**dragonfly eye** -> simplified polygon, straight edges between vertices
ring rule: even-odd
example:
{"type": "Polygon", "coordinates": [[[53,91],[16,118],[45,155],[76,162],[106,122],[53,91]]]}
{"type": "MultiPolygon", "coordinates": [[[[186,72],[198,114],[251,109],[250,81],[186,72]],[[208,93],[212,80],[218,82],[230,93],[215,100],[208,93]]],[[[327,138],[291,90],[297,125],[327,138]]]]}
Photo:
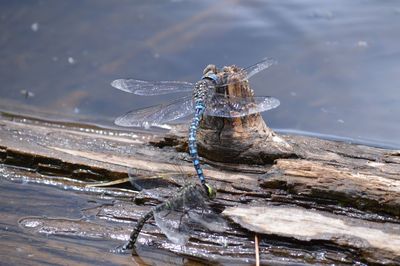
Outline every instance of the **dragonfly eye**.
{"type": "Polygon", "coordinates": [[[217,198],[216,197],[216,190],[208,184],[206,183],[204,184],[207,194],[207,196],[211,199],[217,198]]]}
{"type": "Polygon", "coordinates": [[[205,75],[210,72],[215,74],[218,73],[218,70],[216,66],[212,64],[209,64],[203,71],[203,75],[205,75]]]}
{"type": "Polygon", "coordinates": [[[218,82],[218,77],[215,73],[209,72],[202,76],[202,79],[209,79],[215,82],[216,85],[218,82]]]}

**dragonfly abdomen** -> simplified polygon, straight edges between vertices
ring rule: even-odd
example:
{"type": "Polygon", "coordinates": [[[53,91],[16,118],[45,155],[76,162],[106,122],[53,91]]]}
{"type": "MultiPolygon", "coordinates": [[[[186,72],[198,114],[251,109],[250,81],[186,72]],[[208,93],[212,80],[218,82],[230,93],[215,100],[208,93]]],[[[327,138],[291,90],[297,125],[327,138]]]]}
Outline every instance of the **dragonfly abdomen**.
{"type": "Polygon", "coordinates": [[[199,127],[201,119],[206,107],[205,99],[206,99],[211,89],[215,91],[216,75],[209,71],[203,78],[203,79],[196,83],[193,93],[193,97],[195,104],[195,114],[189,129],[189,137],[188,141],[189,147],[189,152],[191,156],[194,167],[202,185],[205,186],[205,178],[201,167],[197,149],[197,140],[196,136],[197,134],[197,130],[199,127]],[[212,73],[214,78],[209,77],[212,73]]]}
{"type": "Polygon", "coordinates": [[[205,105],[203,101],[197,101],[196,103],[195,110],[195,114],[189,129],[189,137],[188,141],[189,147],[189,152],[192,158],[193,164],[197,174],[200,180],[201,184],[205,185],[205,178],[202,170],[200,164],[197,148],[196,138],[197,132],[200,122],[201,119],[205,109],[205,105]]]}
{"type": "Polygon", "coordinates": [[[152,210],[148,212],[143,216],[139,219],[134,230],[131,233],[129,240],[122,248],[124,250],[128,250],[133,249],[140,232],[145,224],[147,220],[151,219],[154,215],[153,210],[152,210]]]}

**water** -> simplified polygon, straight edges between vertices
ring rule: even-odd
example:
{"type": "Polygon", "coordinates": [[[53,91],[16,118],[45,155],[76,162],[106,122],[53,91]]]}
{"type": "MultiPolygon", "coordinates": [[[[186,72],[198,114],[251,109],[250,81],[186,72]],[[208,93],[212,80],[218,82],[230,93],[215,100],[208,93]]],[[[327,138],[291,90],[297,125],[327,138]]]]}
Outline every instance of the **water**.
{"type": "Polygon", "coordinates": [[[0,251],[1,265],[92,265],[131,265],[131,257],[109,253],[110,249],[120,244],[120,241],[103,241],[74,238],[50,236],[43,234],[33,234],[29,232],[25,232],[22,228],[18,226],[18,222],[21,218],[26,216],[49,217],[67,217],[70,219],[82,219],[81,209],[93,205],[97,198],[62,190],[51,188],[45,186],[26,183],[11,183],[2,176],[0,176],[0,188],[1,194],[0,198],[2,203],[0,207],[1,218],[0,227],[0,251]]]}
{"type": "Polygon", "coordinates": [[[48,0],[22,2],[0,1],[0,66],[1,98],[52,110],[61,114],[82,115],[105,124],[126,111],[166,101],[178,95],[147,98],[128,95],[114,89],[108,84],[116,78],[127,77],[149,80],[174,80],[197,81],[207,64],[247,66],[266,56],[275,58],[279,64],[253,78],[251,84],[257,95],[270,95],[280,99],[282,106],[263,115],[271,127],[291,131],[349,138],[379,145],[400,148],[400,89],[400,47],[400,6],[397,1],[344,1],[324,2],[312,0],[304,1],[240,1],[236,0],[214,1],[117,1],[70,1],[61,3],[48,0]]]}

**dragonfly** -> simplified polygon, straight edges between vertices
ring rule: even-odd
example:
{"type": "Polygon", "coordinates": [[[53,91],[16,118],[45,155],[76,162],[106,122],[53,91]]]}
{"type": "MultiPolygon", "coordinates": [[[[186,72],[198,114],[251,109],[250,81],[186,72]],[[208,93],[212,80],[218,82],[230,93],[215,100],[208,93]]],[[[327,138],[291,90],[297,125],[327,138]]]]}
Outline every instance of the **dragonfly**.
{"type": "Polygon", "coordinates": [[[196,136],[203,115],[230,118],[240,117],[266,111],[277,107],[280,103],[278,99],[268,96],[262,96],[240,97],[229,95],[220,91],[225,87],[234,83],[246,81],[256,74],[268,68],[275,63],[275,60],[267,58],[251,66],[234,73],[227,77],[218,75],[218,69],[213,65],[209,65],[204,71],[201,80],[195,83],[180,81],[147,81],[132,79],[118,79],[113,81],[111,85],[119,90],[143,96],[147,96],[162,95],[172,93],[177,93],[192,92],[187,95],[177,99],[170,103],[153,106],[131,111],[119,117],[115,120],[115,124],[119,126],[130,127],[144,127],[157,126],[179,120],[194,113],[189,129],[188,141],[189,151],[194,167],[201,184],[205,187],[206,182],[204,174],[200,164],[200,160],[197,149],[196,136]]]}
{"type": "MultiPolygon", "coordinates": [[[[167,237],[171,241],[175,244],[185,245],[189,238],[189,231],[187,223],[190,219],[196,223],[210,230],[222,232],[227,227],[226,222],[209,208],[207,204],[216,197],[216,190],[210,185],[206,183],[208,189],[204,191],[204,187],[197,184],[186,184],[176,193],[160,204],[158,204],[140,218],[130,235],[128,242],[117,251],[121,252],[132,249],[132,253],[134,253],[134,247],[138,237],[143,227],[148,220],[154,218],[156,224],[167,237]],[[185,214],[188,219],[184,222],[185,214]],[[201,208],[201,214],[197,213],[201,208]]],[[[130,173],[130,182],[136,188],[140,186],[136,184],[135,176],[130,173]]]]}

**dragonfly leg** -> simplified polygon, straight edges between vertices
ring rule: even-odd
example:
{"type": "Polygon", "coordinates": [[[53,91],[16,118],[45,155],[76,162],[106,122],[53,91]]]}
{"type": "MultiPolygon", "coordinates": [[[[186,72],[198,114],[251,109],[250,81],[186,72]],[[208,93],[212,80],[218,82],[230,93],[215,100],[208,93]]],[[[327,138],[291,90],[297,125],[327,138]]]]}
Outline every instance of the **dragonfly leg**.
{"type": "Polygon", "coordinates": [[[189,217],[189,211],[193,210],[197,207],[186,207],[188,208],[184,208],[182,215],[180,216],[179,225],[178,224],[179,231],[181,231],[183,219],[185,216],[188,217],[189,217]]]}
{"type": "Polygon", "coordinates": [[[167,213],[162,216],[164,218],[171,214],[171,210],[169,209],[165,212],[167,213]]]}
{"type": "Polygon", "coordinates": [[[185,213],[182,214],[180,218],[178,228],[180,232],[181,230],[182,222],[185,215],[187,215],[187,214],[186,210],[185,213]]]}

